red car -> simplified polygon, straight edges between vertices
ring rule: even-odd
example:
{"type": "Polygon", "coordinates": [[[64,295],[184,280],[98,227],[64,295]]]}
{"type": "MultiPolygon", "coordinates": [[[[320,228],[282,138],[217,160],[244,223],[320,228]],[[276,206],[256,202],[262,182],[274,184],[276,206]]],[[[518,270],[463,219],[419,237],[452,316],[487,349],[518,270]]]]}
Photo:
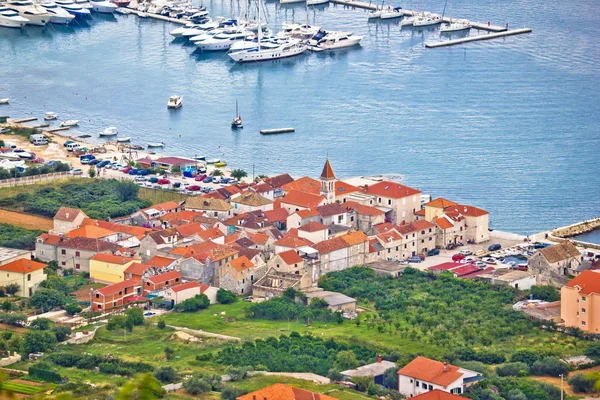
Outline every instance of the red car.
{"type": "Polygon", "coordinates": [[[124,168],[122,171],[123,173],[128,174],[131,169],[131,167],[126,167],[128,168],[124,168]]]}
{"type": "Polygon", "coordinates": [[[455,261],[460,261],[464,259],[465,257],[464,255],[457,253],[452,256],[452,260],[455,261]]]}
{"type": "Polygon", "coordinates": [[[201,189],[201,187],[197,185],[192,185],[187,188],[187,190],[192,191],[200,191],[201,189]]]}
{"type": "Polygon", "coordinates": [[[170,184],[170,181],[167,179],[159,179],[157,182],[157,184],[161,185],[170,184]]]}
{"type": "Polygon", "coordinates": [[[206,180],[207,175],[205,174],[201,175],[200,175],[195,178],[195,181],[200,181],[198,182],[204,181],[205,178],[206,180]]]}

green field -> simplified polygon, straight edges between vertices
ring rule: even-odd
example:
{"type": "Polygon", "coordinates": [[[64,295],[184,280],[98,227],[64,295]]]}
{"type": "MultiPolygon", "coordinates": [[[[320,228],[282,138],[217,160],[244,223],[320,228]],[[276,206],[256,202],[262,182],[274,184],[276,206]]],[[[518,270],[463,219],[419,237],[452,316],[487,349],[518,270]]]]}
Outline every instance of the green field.
{"type": "Polygon", "coordinates": [[[30,385],[18,382],[14,382],[8,381],[0,385],[0,389],[4,389],[15,393],[26,394],[31,395],[43,392],[48,390],[55,385],[46,384],[39,386],[30,385]]]}
{"type": "Polygon", "coordinates": [[[145,188],[141,187],[139,191],[139,198],[142,199],[148,200],[154,205],[170,201],[180,202],[185,200],[191,196],[171,191],[163,190],[158,190],[149,188],[145,188]]]}

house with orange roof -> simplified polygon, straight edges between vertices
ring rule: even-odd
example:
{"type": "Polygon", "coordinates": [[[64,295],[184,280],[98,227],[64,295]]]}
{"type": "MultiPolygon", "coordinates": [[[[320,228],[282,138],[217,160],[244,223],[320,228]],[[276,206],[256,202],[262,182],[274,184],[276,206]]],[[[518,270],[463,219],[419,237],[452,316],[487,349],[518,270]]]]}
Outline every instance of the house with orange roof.
{"type": "Polygon", "coordinates": [[[16,284],[19,286],[19,290],[16,294],[16,296],[23,297],[31,297],[39,287],[40,283],[46,280],[47,276],[44,272],[44,268],[48,266],[46,264],[34,261],[30,259],[20,258],[0,265],[0,287],[4,288],[8,285],[12,284],[16,284]]]}
{"type": "Polygon", "coordinates": [[[131,215],[131,219],[135,225],[139,225],[148,226],[154,228],[162,226],[161,218],[169,213],[174,213],[183,210],[183,205],[180,203],[172,201],[168,201],[168,202],[157,204],[151,207],[143,209],[131,215]]]}
{"type": "Polygon", "coordinates": [[[244,213],[249,212],[260,211],[264,212],[266,211],[273,210],[273,200],[268,199],[255,192],[249,191],[237,196],[231,199],[231,204],[233,207],[233,214],[235,215],[244,213]]]}
{"type": "Polygon", "coordinates": [[[287,235],[278,240],[274,242],[275,249],[275,253],[278,254],[278,253],[292,249],[297,249],[306,246],[311,246],[315,244],[310,241],[311,240],[288,234],[287,235]]]}
{"type": "Polygon", "coordinates": [[[200,233],[204,233],[204,227],[199,223],[188,223],[184,224],[178,225],[173,228],[183,239],[192,238],[196,240],[200,240],[200,233]]]}
{"type": "Polygon", "coordinates": [[[596,270],[585,270],[561,288],[561,317],[564,322],[565,326],[578,328],[584,331],[592,334],[596,334],[600,333],[600,271],[596,270]]]}
{"type": "Polygon", "coordinates": [[[76,237],[69,239],[63,239],[57,246],[57,261],[60,268],[65,269],[72,269],[75,273],[86,272],[90,272],[90,259],[95,255],[99,253],[113,254],[119,250],[119,245],[102,240],[82,237],[76,237]]]}
{"type": "Polygon", "coordinates": [[[364,192],[375,197],[375,202],[373,206],[378,208],[385,212],[387,217],[394,223],[399,224],[403,222],[410,222],[414,220],[414,212],[421,208],[421,191],[395,182],[387,181],[382,181],[372,185],[365,185],[364,192]]]}
{"type": "Polygon", "coordinates": [[[141,284],[142,280],[148,275],[148,271],[153,268],[145,264],[138,262],[134,262],[126,269],[124,271],[125,280],[134,280],[141,284]]]}
{"type": "Polygon", "coordinates": [[[286,209],[282,208],[274,208],[273,210],[269,210],[264,212],[264,216],[269,223],[278,229],[282,230],[286,230],[286,222],[288,217],[288,213],[286,209]]]}
{"type": "Polygon", "coordinates": [[[285,192],[289,192],[293,190],[316,195],[320,195],[320,182],[312,178],[306,176],[298,179],[285,185],[282,187],[285,192]]]}
{"type": "Polygon", "coordinates": [[[377,225],[385,222],[385,212],[379,209],[374,207],[353,202],[346,202],[345,205],[351,209],[353,213],[350,217],[350,222],[355,229],[365,232],[370,232],[374,225],[377,225]]]}
{"type": "Polygon", "coordinates": [[[402,243],[403,245],[402,259],[415,256],[419,254],[425,254],[430,250],[436,248],[437,230],[436,224],[424,220],[421,220],[399,225],[395,228],[402,237],[403,239],[402,243]]]}
{"type": "Polygon", "coordinates": [[[185,210],[181,210],[181,211],[169,213],[161,217],[160,218],[161,222],[165,222],[169,225],[166,227],[169,227],[187,224],[198,221],[196,220],[205,214],[201,211],[185,210]]]}
{"type": "Polygon", "coordinates": [[[35,257],[42,261],[47,262],[58,259],[58,255],[57,252],[58,248],[58,244],[63,241],[63,237],[58,235],[44,233],[36,238],[35,247],[35,257]]]}
{"type": "Polygon", "coordinates": [[[271,252],[273,249],[274,240],[271,236],[265,233],[248,233],[248,238],[255,244],[255,248],[261,250],[268,252],[271,252]]]}
{"type": "Polygon", "coordinates": [[[332,203],[316,207],[316,209],[320,216],[320,222],[323,224],[328,226],[333,225],[343,225],[345,226],[349,225],[349,220],[348,215],[349,209],[344,205],[340,203],[334,202],[332,203]]]}
{"type": "Polygon", "coordinates": [[[300,275],[304,273],[305,264],[305,260],[299,255],[297,251],[292,249],[274,255],[267,263],[268,267],[273,270],[280,273],[286,273],[291,274],[300,275]]]}
{"type": "Polygon", "coordinates": [[[439,389],[435,389],[427,392],[412,398],[415,400],[469,400],[468,398],[449,393],[439,389]]]}
{"type": "Polygon", "coordinates": [[[329,239],[329,234],[328,227],[319,222],[315,221],[311,221],[306,224],[301,226],[297,228],[299,237],[309,240],[314,243],[318,243],[325,240],[329,239]]]}
{"type": "Polygon", "coordinates": [[[117,233],[111,230],[94,225],[84,225],[80,227],[66,233],[67,234],[62,235],[67,238],[84,237],[94,239],[100,239],[112,242],[116,242],[117,238],[117,233]]]}
{"type": "Polygon", "coordinates": [[[287,184],[295,180],[288,174],[286,173],[279,175],[263,179],[263,181],[271,186],[274,190],[274,197],[277,198],[283,196],[283,191],[282,187],[287,184]]]}
{"type": "MultiPolygon", "coordinates": [[[[404,248],[405,244],[403,241],[403,236],[399,233],[397,228],[395,227],[386,231],[373,236],[383,248],[383,259],[390,260],[401,260],[406,259],[406,252],[412,250],[407,248],[407,249],[404,248]]],[[[405,245],[408,247],[408,244],[405,245]]]]}
{"type": "Polygon", "coordinates": [[[56,214],[54,215],[53,220],[53,229],[51,233],[56,235],[60,234],[64,234],[68,232],[81,226],[84,219],[88,218],[86,214],[82,210],[66,207],[60,207],[56,214]]]}
{"type": "Polygon", "coordinates": [[[334,398],[324,394],[313,392],[284,384],[278,383],[241,396],[235,400],[337,400],[334,398]]]}
{"type": "Polygon", "coordinates": [[[147,277],[144,281],[143,287],[144,295],[150,294],[162,291],[165,289],[182,283],[182,274],[177,271],[173,270],[171,271],[156,275],[147,277]]]}
{"type": "Polygon", "coordinates": [[[174,269],[177,264],[177,260],[174,258],[157,255],[146,261],[145,265],[159,269],[167,270],[174,269]]]}
{"type": "Polygon", "coordinates": [[[489,212],[480,208],[453,202],[444,198],[437,198],[425,204],[424,205],[424,217],[425,221],[436,222],[433,220],[441,218],[445,215],[450,216],[450,218],[460,218],[465,220],[464,227],[465,230],[462,235],[465,241],[473,241],[476,243],[484,242],[489,240],[489,212]]]}
{"type": "Polygon", "coordinates": [[[219,275],[218,270],[223,267],[226,263],[238,257],[239,252],[235,247],[228,245],[222,245],[211,242],[204,242],[189,247],[181,248],[175,250],[182,258],[179,264],[179,269],[185,278],[191,280],[195,280],[203,284],[214,286],[218,286],[218,281],[219,275]]]}
{"type": "Polygon", "coordinates": [[[132,258],[103,253],[98,253],[90,258],[90,278],[95,282],[108,284],[120,282],[126,279],[125,274],[125,270],[134,263],[141,261],[137,258],[132,258]]]}
{"type": "Polygon", "coordinates": [[[271,200],[275,200],[275,190],[272,186],[267,183],[263,181],[259,181],[261,182],[255,182],[251,184],[248,188],[248,190],[250,190],[266,198],[271,200]]]}
{"type": "Polygon", "coordinates": [[[467,234],[466,219],[461,215],[450,213],[446,213],[438,217],[433,218],[431,222],[436,225],[436,247],[443,248],[447,248],[455,245],[458,243],[465,243],[467,239],[467,234]]]}
{"type": "MultiPolygon", "coordinates": [[[[115,232],[124,234],[120,236],[117,241],[118,243],[125,242],[124,246],[127,247],[135,247],[135,246],[126,244],[134,237],[140,240],[148,233],[152,231],[152,229],[139,226],[128,225],[123,223],[117,223],[99,220],[92,219],[87,218],[83,222],[82,226],[87,225],[93,225],[115,232]]],[[[135,245],[139,247],[139,242],[135,245]]]]}
{"type": "Polygon", "coordinates": [[[360,188],[359,188],[339,180],[335,182],[335,202],[345,203],[349,198],[351,194],[360,192],[360,188]]]}
{"type": "Polygon", "coordinates": [[[302,192],[295,190],[290,190],[281,201],[281,208],[285,208],[289,214],[302,210],[307,209],[313,209],[321,205],[326,204],[326,199],[321,195],[302,192]]]}
{"type": "Polygon", "coordinates": [[[90,297],[91,308],[93,312],[102,312],[100,313],[116,311],[133,301],[141,294],[141,287],[140,283],[133,280],[124,280],[124,281],[112,284],[102,288],[92,290],[90,297]]]}
{"type": "Polygon", "coordinates": [[[252,294],[252,287],[255,281],[261,278],[266,272],[266,266],[257,266],[253,263],[245,256],[241,256],[229,261],[222,267],[218,269],[219,277],[219,287],[229,290],[240,295],[247,295],[252,294]]]}
{"type": "Polygon", "coordinates": [[[216,294],[219,288],[204,285],[194,281],[189,281],[191,282],[182,283],[178,285],[172,286],[165,290],[164,299],[171,302],[173,306],[193,297],[197,295],[204,294],[209,298],[211,304],[217,303],[216,294]]]}
{"type": "Polygon", "coordinates": [[[286,226],[288,229],[293,228],[297,228],[309,222],[314,221],[320,222],[320,216],[319,212],[315,209],[303,209],[295,212],[289,215],[286,219],[286,226]]]}
{"type": "Polygon", "coordinates": [[[399,386],[399,392],[407,397],[414,397],[437,389],[444,392],[458,395],[464,393],[467,387],[484,378],[480,373],[438,361],[419,356],[398,371],[399,386]]]}
{"type": "Polygon", "coordinates": [[[365,264],[369,253],[369,239],[363,232],[359,231],[354,232],[318,243],[312,246],[318,253],[319,261],[319,275],[334,271],[338,271],[350,268],[350,267],[365,264]]]}

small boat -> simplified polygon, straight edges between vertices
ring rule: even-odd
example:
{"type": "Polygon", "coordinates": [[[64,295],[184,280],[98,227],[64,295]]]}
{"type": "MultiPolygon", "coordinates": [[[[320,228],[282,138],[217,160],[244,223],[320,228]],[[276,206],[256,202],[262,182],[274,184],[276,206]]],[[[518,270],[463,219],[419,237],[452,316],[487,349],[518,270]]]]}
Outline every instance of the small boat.
{"type": "Polygon", "coordinates": [[[84,134],[77,137],[81,139],[89,138],[92,136],[88,134],[84,134]]]}
{"type": "Polygon", "coordinates": [[[56,113],[52,112],[46,112],[44,118],[45,122],[46,121],[56,120],[57,118],[58,117],[56,113]]]}
{"type": "Polygon", "coordinates": [[[79,122],[79,120],[68,120],[61,123],[60,122],[60,127],[70,127],[77,126],[79,122]]]}
{"type": "Polygon", "coordinates": [[[110,0],[120,8],[123,8],[128,7],[131,1],[127,0],[110,0]]]}
{"type": "Polygon", "coordinates": [[[123,15],[127,15],[131,14],[131,10],[128,9],[123,7],[119,7],[115,9],[115,13],[123,15]]]}
{"type": "Polygon", "coordinates": [[[238,106],[238,102],[236,99],[236,113],[234,118],[231,123],[232,128],[237,129],[243,128],[243,124],[242,119],[239,113],[238,106]]]}
{"type": "Polygon", "coordinates": [[[4,99],[0,99],[0,104],[9,104],[9,100],[11,99],[5,98],[4,99]]]}
{"type": "Polygon", "coordinates": [[[313,5],[321,5],[329,3],[329,0],[307,0],[307,4],[308,6],[313,5]]]}
{"type": "Polygon", "coordinates": [[[413,27],[422,27],[433,26],[439,24],[443,22],[441,16],[437,15],[432,15],[428,16],[426,15],[420,15],[422,16],[418,16],[414,17],[413,23],[413,27]]]}
{"type": "Polygon", "coordinates": [[[114,13],[114,12],[117,7],[117,5],[107,0],[90,0],[89,2],[92,7],[92,10],[98,13],[103,13],[110,14],[114,13]]]}
{"type": "Polygon", "coordinates": [[[453,20],[452,15],[452,0],[450,0],[450,24],[445,24],[440,27],[440,33],[443,34],[465,31],[466,30],[470,30],[471,26],[469,21],[465,20],[453,20]]]}
{"type": "Polygon", "coordinates": [[[396,8],[383,10],[381,12],[380,19],[384,20],[385,19],[390,19],[401,18],[403,15],[402,7],[394,7],[396,8]]]}
{"type": "Polygon", "coordinates": [[[382,1],[381,7],[378,7],[376,3],[375,8],[376,9],[368,13],[368,19],[379,19],[381,16],[384,2],[382,1]]]}
{"type": "Polygon", "coordinates": [[[343,32],[327,32],[321,29],[309,42],[309,49],[313,51],[317,51],[332,50],[354,46],[359,44],[362,39],[362,36],[355,36],[351,33],[343,32]]]}
{"type": "Polygon", "coordinates": [[[131,141],[131,137],[126,137],[122,138],[117,138],[116,141],[120,143],[124,143],[129,142],[131,141]]]}
{"type": "Polygon", "coordinates": [[[172,95],[174,96],[171,96],[167,104],[168,108],[171,108],[176,109],[181,107],[182,105],[182,97],[176,95],[172,95]]]}
{"type": "Polygon", "coordinates": [[[99,135],[101,137],[105,137],[116,136],[118,133],[116,127],[107,127],[104,131],[100,132],[99,135]]]}
{"type": "Polygon", "coordinates": [[[221,160],[218,158],[214,158],[216,159],[210,159],[206,160],[206,163],[209,164],[215,164],[220,162],[221,160]]]}
{"type": "Polygon", "coordinates": [[[224,167],[228,164],[227,163],[223,161],[222,161],[215,163],[214,166],[219,168],[224,167]]]}
{"type": "Polygon", "coordinates": [[[164,142],[148,142],[147,144],[148,148],[164,148],[165,146],[164,142]]]}
{"type": "Polygon", "coordinates": [[[400,23],[401,26],[412,26],[414,22],[414,16],[410,16],[412,17],[403,18],[400,23]]]}

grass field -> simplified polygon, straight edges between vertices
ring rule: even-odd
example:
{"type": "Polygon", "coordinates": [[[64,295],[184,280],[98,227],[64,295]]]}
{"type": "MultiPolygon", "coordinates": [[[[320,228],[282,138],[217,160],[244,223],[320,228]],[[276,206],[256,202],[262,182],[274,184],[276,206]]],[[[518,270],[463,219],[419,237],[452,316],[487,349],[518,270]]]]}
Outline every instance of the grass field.
{"type": "Polygon", "coordinates": [[[159,190],[147,188],[140,188],[139,193],[139,199],[145,199],[151,201],[153,205],[162,203],[170,201],[174,201],[179,202],[184,200],[190,197],[190,196],[180,193],[169,191],[163,190],[159,190]]]}
{"type": "Polygon", "coordinates": [[[31,384],[27,384],[22,381],[16,382],[12,381],[8,381],[0,385],[0,388],[16,393],[32,395],[46,391],[50,389],[50,386],[47,384],[43,385],[31,384]]]}
{"type": "Polygon", "coordinates": [[[0,199],[11,197],[15,196],[22,193],[27,193],[31,194],[41,189],[51,187],[55,188],[63,185],[66,183],[77,183],[88,179],[84,178],[66,178],[64,179],[58,179],[45,183],[41,183],[33,185],[29,185],[10,187],[0,188],[0,199]]]}

